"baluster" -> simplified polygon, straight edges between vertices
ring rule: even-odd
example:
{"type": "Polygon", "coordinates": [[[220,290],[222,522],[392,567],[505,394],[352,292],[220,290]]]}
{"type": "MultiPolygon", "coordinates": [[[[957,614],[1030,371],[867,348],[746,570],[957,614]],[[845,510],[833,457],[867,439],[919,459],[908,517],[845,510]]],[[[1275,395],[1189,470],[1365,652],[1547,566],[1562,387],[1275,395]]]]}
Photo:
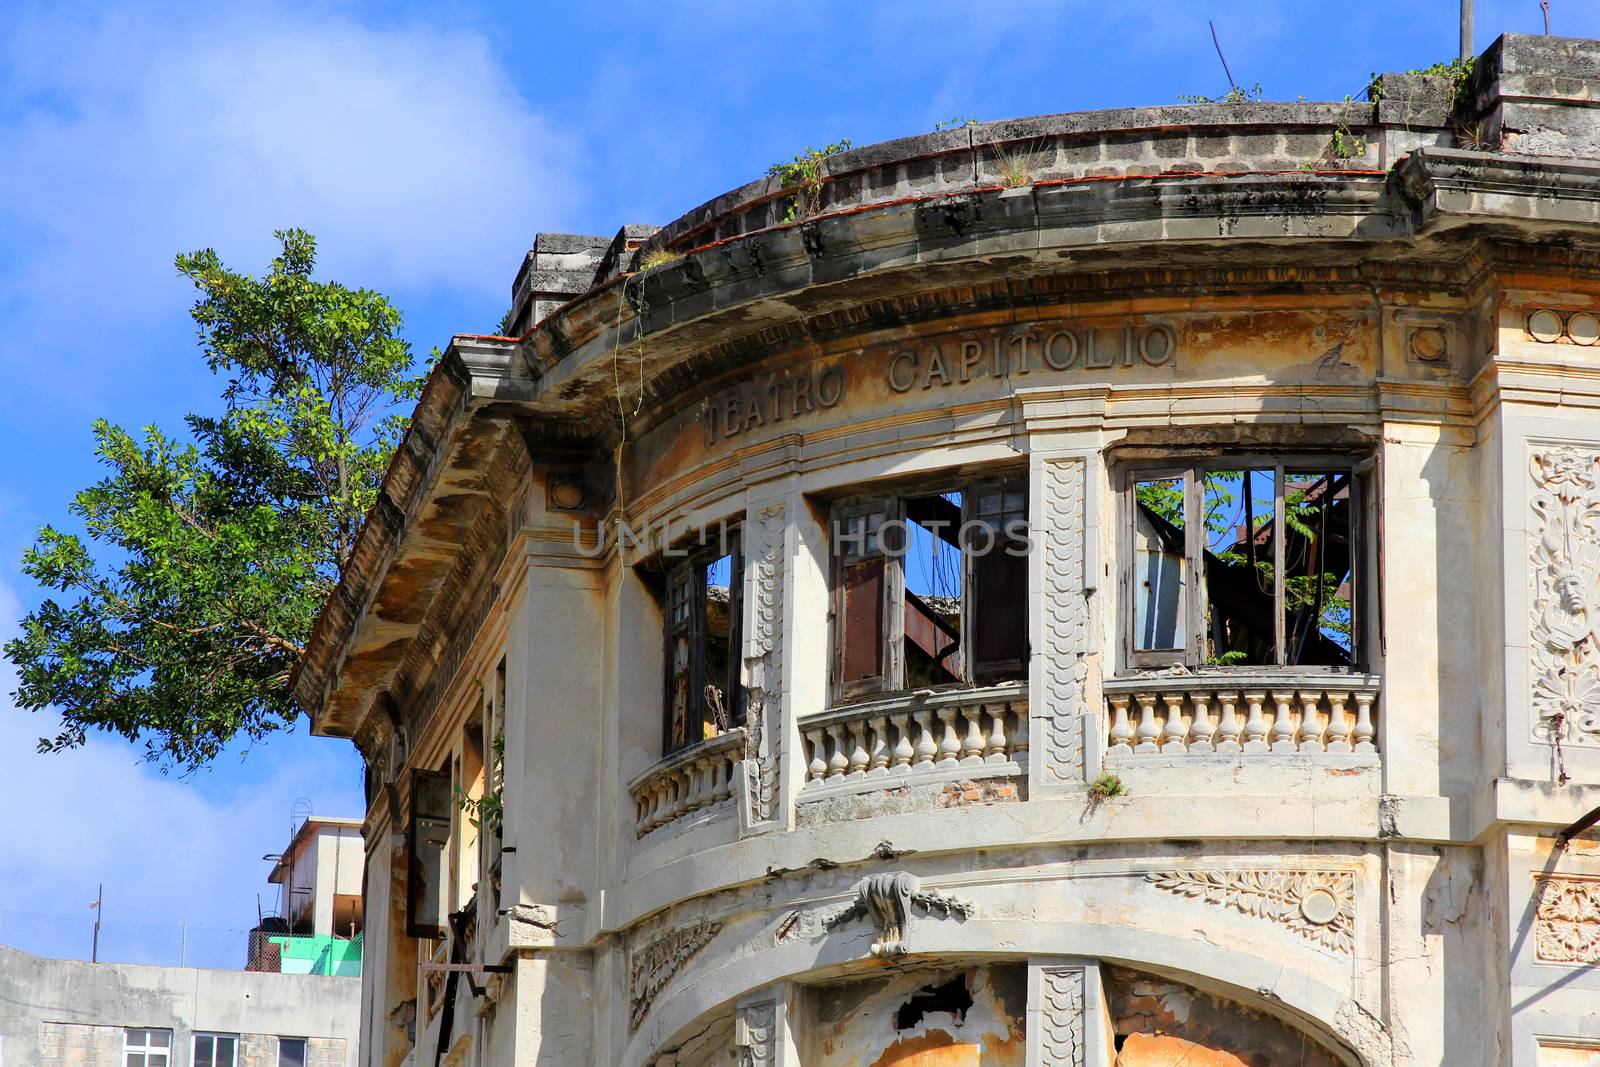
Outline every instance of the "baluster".
{"type": "Polygon", "coordinates": [[[1326,751],[1330,753],[1349,753],[1352,749],[1350,741],[1351,725],[1346,715],[1345,706],[1347,695],[1343,690],[1330,690],[1328,692],[1330,715],[1328,726],[1326,751]]]}
{"type": "MultiPolygon", "coordinates": [[[[1016,726],[1011,736],[1010,745],[1010,759],[1020,764],[1024,762],[1029,745],[1028,726],[1028,706],[1024,704],[1015,708],[1016,718],[1016,726]]],[[[1008,705],[1007,711],[1011,710],[1008,705]]]]}
{"type": "Polygon", "coordinates": [[[935,711],[942,725],[938,762],[940,766],[958,765],[961,744],[954,721],[956,709],[943,706],[935,711]]]}
{"type": "Polygon", "coordinates": [[[634,794],[634,800],[636,807],[636,815],[635,822],[636,836],[642,836],[646,831],[649,812],[645,793],[641,791],[634,794]]]}
{"type": "Polygon", "coordinates": [[[1245,741],[1241,749],[1245,752],[1268,752],[1268,746],[1266,741],[1267,725],[1263,717],[1262,708],[1266,693],[1259,691],[1243,693],[1248,711],[1244,729],[1245,741]]]}
{"type": "Polygon", "coordinates": [[[828,771],[828,764],[824,757],[825,739],[825,732],[810,729],[805,735],[811,747],[811,758],[808,768],[809,779],[807,784],[814,782],[820,782],[826,775],[828,771]]]}
{"type": "Polygon", "coordinates": [[[683,771],[680,769],[667,776],[672,799],[672,804],[670,812],[666,817],[666,821],[671,821],[682,816],[688,809],[689,796],[687,787],[688,783],[683,776],[683,771]]]}
{"type": "Polygon", "coordinates": [[[1108,752],[1127,755],[1133,751],[1131,745],[1132,729],[1128,714],[1130,699],[1128,694],[1112,694],[1108,698],[1113,710],[1112,720],[1108,735],[1109,742],[1108,752]]]}
{"type": "Polygon", "coordinates": [[[685,801],[684,806],[685,813],[691,812],[705,805],[707,798],[701,760],[697,758],[679,767],[678,774],[684,784],[685,801]]]}
{"type": "Polygon", "coordinates": [[[1294,739],[1295,731],[1291,715],[1291,706],[1294,695],[1292,691],[1272,691],[1271,696],[1277,709],[1272,729],[1271,752],[1295,752],[1296,748],[1294,739]]]}
{"type": "Polygon", "coordinates": [[[915,753],[910,738],[910,714],[904,711],[896,711],[892,716],[896,737],[893,753],[893,761],[890,768],[891,773],[908,772],[915,753]]]}
{"type": "Polygon", "coordinates": [[[1185,722],[1183,711],[1184,695],[1180,690],[1161,694],[1161,698],[1166,707],[1166,721],[1163,735],[1162,750],[1174,754],[1182,755],[1186,748],[1185,742],[1188,735],[1188,728],[1185,722]]]}
{"type": "Polygon", "coordinates": [[[1357,691],[1353,694],[1357,704],[1354,751],[1358,753],[1370,753],[1376,751],[1375,740],[1375,727],[1372,717],[1372,706],[1376,693],[1357,691]]]}
{"type": "Polygon", "coordinates": [[[931,729],[932,713],[926,709],[918,709],[913,714],[918,727],[918,737],[915,748],[914,768],[925,768],[933,765],[939,748],[933,738],[931,729]]]}
{"type": "Polygon", "coordinates": [[[670,776],[660,776],[653,789],[653,812],[650,829],[654,829],[668,822],[672,816],[673,802],[673,794],[672,783],[670,776]]]}
{"type": "Polygon", "coordinates": [[[732,796],[734,775],[738,765],[731,752],[718,757],[715,766],[719,776],[717,785],[714,795],[714,800],[719,801],[725,800],[732,796]]]}
{"type": "Polygon", "coordinates": [[[872,740],[868,773],[872,776],[886,776],[891,755],[888,739],[888,716],[884,714],[875,714],[870,721],[870,727],[872,731],[872,740]]]}
{"type": "Polygon", "coordinates": [[[958,710],[967,723],[967,731],[962,745],[961,760],[962,764],[982,764],[985,742],[980,726],[981,707],[967,707],[958,710]]]}
{"type": "Polygon", "coordinates": [[[831,742],[828,764],[830,781],[842,780],[849,765],[849,760],[845,753],[843,735],[844,727],[837,724],[830,724],[826,729],[831,742]]]}
{"type": "Polygon", "coordinates": [[[1220,707],[1220,721],[1217,731],[1216,751],[1236,753],[1241,751],[1240,738],[1243,726],[1236,709],[1239,694],[1233,692],[1220,692],[1214,695],[1220,707]]]}
{"type": "Polygon", "coordinates": [[[1140,708],[1140,719],[1137,729],[1138,744],[1134,748],[1135,753],[1154,753],[1160,751],[1157,739],[1160,733],[1156,719],[1155,710],[1156,695],[1151,693],[1134,694],[1140,708]]]}
{"type": "Polygon", "coordinates": [[[1324,750],[1322,738],[1323,728],[1320,711],[1322,693],[1320,689],[1298,691],[1302,712],[1299,730],[1299,751],[1304,752],[1320,752],[1324,750]]]}
{"type": "Polygon", "coordinates": [[[1211,694],[1205,691],[1195,691],[1188,694],[1189,699],[1194,708],[1193,721],[1191,725],[1189,752],[1210,752],[1215,750],[1213,739],[1214,727],[1210,718],[1209,705],[1211,694]]]}
{"type": "Polygon", "coordinates": [[[1009,709],[1007,704],[989,705],[979,714],[987,713],[990,723],[983,760],[988,763],[1002,763],[1008,760],[1006,726],[1006,718],[1009,709]]]}
{"type": "Polygon", "coordinates": [[[864,774],[870,760],[870,756],[865,746],[868,726],[866,720],[857,720],[846,724],[851,743],[847,776],[853,778],[864,774]]]}

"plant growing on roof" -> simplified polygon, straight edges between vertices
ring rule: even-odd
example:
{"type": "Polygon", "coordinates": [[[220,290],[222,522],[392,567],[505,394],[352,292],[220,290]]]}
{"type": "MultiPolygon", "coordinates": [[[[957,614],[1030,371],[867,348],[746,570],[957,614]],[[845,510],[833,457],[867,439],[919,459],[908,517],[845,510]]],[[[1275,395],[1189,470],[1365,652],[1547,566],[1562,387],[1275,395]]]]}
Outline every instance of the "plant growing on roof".
{"type": "Polygon", "coordinates": [[[1228,104],[1232,105],[1259,102],[1264,98],[1261,84],[1257,83],[1248,88],[1235,85],[1231,87],[1228,93],[1220,97],[1212,97],[1196,94],[1179,94],[1177,98],[1182,102],[1196,104],[1228,104]]]}
{"type": "Polygon", "coordinates": [[[768,174],[779,178],[782,187],[796,189],[784,218],[785,223],[797,218],[813,215],[820,209],[821,191],[826,182],[822,172],[824,160],[849,149],[852,141],[844,139],[820,150],[807,146],[804,151],[795,155],[791,161],[775,164],[769,168],[768,174]]]}
{"type": "Polygon", "coordinates": [[[232,271],[209,249],[177,257],[176,267],[201,293],[192,310],[206,364],[225,379],[220,413],[187,415],[187,436],[172,437],[149,425],[139,437],[102,419],[94,424],[97,456],[107,469],[104,479],[76,494],[68,508],[83,530],[79,534],[46,526],[22,558],[23,571],[63,599],[45,598],[3,650],[17,669],[16,706],[60,713],[59,733],[38,743],[44,752],[77,747],[94,728],[144,742],[148,759],[193,769],[216,756],[237,734],[257,738],[292,725],[299,715],[287,685],[318,614],[346,565],[406,420],[402,415],[422,388],[409,345],[400,335],[401,314],[379,293],[312,279],[316,242],[302,230],[278,231],[281,251],[260,278],[232,271]]]}

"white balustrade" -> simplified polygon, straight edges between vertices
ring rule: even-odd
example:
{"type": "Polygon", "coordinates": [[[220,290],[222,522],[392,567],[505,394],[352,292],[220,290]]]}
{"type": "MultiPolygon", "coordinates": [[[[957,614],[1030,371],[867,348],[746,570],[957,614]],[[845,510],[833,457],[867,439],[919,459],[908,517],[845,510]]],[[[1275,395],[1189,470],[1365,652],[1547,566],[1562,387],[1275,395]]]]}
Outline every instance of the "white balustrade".
{"type": "Polygon", "coordinates": [[[1161,674],[1109,680],[1104,685],[1107,720],[1107,750],[1110,755],[1149,755],[1293,753],[1371,754],[1376,752],[1376,707],[1380,690],[1379,679],[1373,676],[1253,675],[1218,676],[1161,674]]]}
{"type": "Polygon", "coordinates": [[[630,783],[629,788],[636,808],[636,835],[640,837],[692,813],[731,799],[737,766],[744,757],[745,730],[736,728],[690,746],[662,760],[630,783]]]}
{"type": "Polygon", "coordinates": [[[844,707],[799,723],[806,761],[806,790],[855,782],[867,789],[881,782],[883,787],[930,773],[967,770],[978,773],[1015,772],[1026,766],[1028,716],[1025,686],[1018,685],[906,695],[844,707]]]}

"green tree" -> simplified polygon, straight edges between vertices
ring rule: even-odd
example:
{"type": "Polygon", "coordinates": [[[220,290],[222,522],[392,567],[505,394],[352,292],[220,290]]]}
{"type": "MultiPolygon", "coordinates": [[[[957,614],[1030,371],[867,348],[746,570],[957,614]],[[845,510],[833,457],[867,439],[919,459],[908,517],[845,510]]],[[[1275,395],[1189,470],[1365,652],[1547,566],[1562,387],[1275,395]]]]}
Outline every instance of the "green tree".
{"type": "Polygon", "coordinates": [[[226,382],[218,415],[188,415],[186,439],[176,439],[149,425],[140,438],[103,420],[95,422],[96,452],[108,474],[75,496],[68,510],[82,524],[83,536],[46,526],[23,558],[23,569],[53,595],[28,616],[4,654],[18,668],[17,704],[30,711],[53,707],[63,716],[60,733],[40,741],[41,752],[76,747],[95,728],[144,742],[148,759],[186,768],[199,767],[240,733],[255,739],[293,724],[297,714],[287,684],[322,605],[345,565],[405,422],[403,412],[421,391],[410,348],[399,336],[401,315],[381,294],[312,279],[316,241],[302,230],[278,231],[281,251],[262,278],[231,271],[211,249],[176,257],[176,267],[200,292],[192,311],[207,365],[226,382]]]}

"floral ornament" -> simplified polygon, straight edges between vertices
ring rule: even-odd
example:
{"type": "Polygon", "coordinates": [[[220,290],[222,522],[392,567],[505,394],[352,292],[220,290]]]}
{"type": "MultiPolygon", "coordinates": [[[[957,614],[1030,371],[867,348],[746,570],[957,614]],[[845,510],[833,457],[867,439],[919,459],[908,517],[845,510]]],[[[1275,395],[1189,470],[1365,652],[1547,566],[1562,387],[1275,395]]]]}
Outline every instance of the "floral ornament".
{"type": "Polygon", "coordinates": [[[1323,947],[1340,952],[1354,951],[1354,876],[1353,872],[1250,870],[1176,870],[1149,873],[1146,878],[1159,889],[1283,925],[1295,933],[1323,947]]]}
{"type": "Polygon", "coordinates": [[[1592,964],[1600,961],[1600,879],[1552,876],[1535,878],[1535,957],[1544,962],[1592,964]]]}

